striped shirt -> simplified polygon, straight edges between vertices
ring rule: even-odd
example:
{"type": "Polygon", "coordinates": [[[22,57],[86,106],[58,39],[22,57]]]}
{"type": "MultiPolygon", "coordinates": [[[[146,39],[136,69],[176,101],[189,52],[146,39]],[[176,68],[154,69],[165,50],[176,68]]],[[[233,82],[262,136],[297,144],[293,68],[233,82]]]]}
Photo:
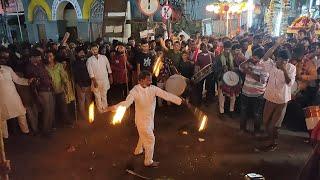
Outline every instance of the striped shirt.
{"type": "MultiPolygon", "coordinates": [[[[267,81],[267,77],[268,79],[269,75],[268,73],[264,71],[264,61],[262,61],[254,65],[253,63],[249,62],[248,65],[252,70],[254,74],[255,74],[262,77],[261,75],[264,75],[265,80],[263,82],[262,80],[258,81],[253,78],[250,74],[246,74],[245,80],[244,84],[242,88],[242,94],[243,94],[248,97],[258,97],[262,95],[263,95],[266,89],[267,81]]],[[[240,70],[242,71],[241,67],[240,70]]]]}

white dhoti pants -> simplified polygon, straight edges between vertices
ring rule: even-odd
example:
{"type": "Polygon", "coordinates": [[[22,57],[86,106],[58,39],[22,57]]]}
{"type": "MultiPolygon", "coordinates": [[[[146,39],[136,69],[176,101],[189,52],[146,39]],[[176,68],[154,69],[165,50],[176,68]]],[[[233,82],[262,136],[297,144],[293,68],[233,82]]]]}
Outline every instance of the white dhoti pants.
{"type": "Polygon", "coordinates": [[[140,127],[137,126],[139,137],[138,143],[136,148],[134,154],[137,155],[142,153],[144,148],[145,153],[145,157],[144,164],[146,166],[151,165],[153,162],[154,147],[155,143],[155,137],[152,128],[148,128],[140,127]]]}
{"type": "Polygon", "coordinates": [[[107,81],[97,81],[98,84],[98,88],[93,88],[93,92],[95,97],[95,100],[97,108],[100,113],[103,113],[106,107],[107,109],[108,105],[107,98],[107,93],[110,87],[107,81]]]}
{"type": "MultiPolygon", "coordinates": [[[[224,95],[220,87],[218,90],[219,105],[219,109],[220,113],[224,113],[225,95],[224,97],[224,95]]],[[[235,103],[236,99],[236,96],[234,95],[230,97],[230,112],[234,112],[235,103]]]]}
{"type": "MultiPolygon", "coordinates": [[[[29,130],[27,122],[26,115],[22,115],[17,117],[19,125],[20,128],[23,133],[29,133],[29,130]]],[[[8,138],[9,134],[8,136],[7,120],[3,120],[5,121],[2,121],[2,132],[3,138],[8,138]]]]}

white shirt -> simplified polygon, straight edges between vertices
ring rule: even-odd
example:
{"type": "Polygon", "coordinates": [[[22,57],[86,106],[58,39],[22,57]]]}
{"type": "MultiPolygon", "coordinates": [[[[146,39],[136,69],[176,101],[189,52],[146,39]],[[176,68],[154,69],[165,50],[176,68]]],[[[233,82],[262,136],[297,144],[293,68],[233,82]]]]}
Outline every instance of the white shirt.
{"type": "Polygon", "coordinates": [[[25,86],[29,85],[28,80],[29,79],[21,78],[15,74],[17,73],[15,73],[9,66],[0,65],[0,121],[7,120],[18,116],[23,115],[27,112],[26,111],[23,105],[20,97],[17,91],[14,83],[16,83],[20,85],[25,85],[25,86]]]}
{"type": "Polygon", "coordinates": [[[153,129],[154,127],[154,118],[156,103],[156,98],[157,96],[161,98],[174,103],[180,105],[182,101],[182,99],[177,96],[167,92],[157,87],[152,85],[148,87],[144,88],[139,84],[138,84],[131,90],[125,101],[121,102],[122,103],[118,104],[126,107],[129,107],[134,101],[135,103],[135,121],[136,125],[140,128],[149,128],[153,129]]]}
{"type": "Polygon", "coordinates": [[[266,61],[265,65],[265,69],[269,74],[269,78],[264,96],[265,99],[271,102],[278,104],[284,104],[291,100],[291,88],[295,81],[296,72],[296,68],[293,64],[289,63],[286,64],[286,68],[288,75],[291,80],[291,81],[288,85],[285,80],[284,72],[276,67],[276,65],[273,60],[270,59],[266,61]]]}
{"type": "Polygon", "coordinates": [[[92,56],[88,59],[86,64],[90,78],[94,78],[98,81],[108,81],[109,83],[108,74],[109,74],[113,73],[110,67],[110,64],[107,57],[99,54],[98,56],[98,60],[95,56],[92,56]]]}

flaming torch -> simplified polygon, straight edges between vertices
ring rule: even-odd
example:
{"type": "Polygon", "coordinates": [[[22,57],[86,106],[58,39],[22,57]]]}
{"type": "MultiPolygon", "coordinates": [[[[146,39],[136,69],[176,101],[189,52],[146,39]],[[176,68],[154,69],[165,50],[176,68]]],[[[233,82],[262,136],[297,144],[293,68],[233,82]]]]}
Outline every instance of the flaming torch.
{"type": "Polygon", "coordinates": [[[124,106],[119,106],[117,109],[112,121],[112,123],[113,125],[120,124],[123,118],[126,111],[126,107],[124,106]]]}
{"type": "Polygon", "coordinates": [[[89,115],[89,122],[91,125],[94,121],[94,102],[92,102],[89,106],[88,117],[89,115]]]}
{"type": "Polygon", "coordinates": [[[163,65],[163,62],[161,61],[161,57],[158,57],[154,65],[153,70],[153,74],[157,77],[158,77],[161,69],[163,65]]]}

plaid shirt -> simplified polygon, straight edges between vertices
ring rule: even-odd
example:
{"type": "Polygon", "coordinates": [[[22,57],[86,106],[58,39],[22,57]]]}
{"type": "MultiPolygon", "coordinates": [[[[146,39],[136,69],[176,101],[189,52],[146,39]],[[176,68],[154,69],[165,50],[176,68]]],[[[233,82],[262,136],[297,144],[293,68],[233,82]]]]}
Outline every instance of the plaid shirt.
{"type": "Polygon", "coordinates": [[[53,91],[52,79],[51,78],[49,75],[49,74],[44,65],[45,64],[39,63],[41,64],[36,65],[29,63],[26,68],[26,71],[25,76],[28,78],[36,78],[36,89],[39,91],[53,91]]]}

